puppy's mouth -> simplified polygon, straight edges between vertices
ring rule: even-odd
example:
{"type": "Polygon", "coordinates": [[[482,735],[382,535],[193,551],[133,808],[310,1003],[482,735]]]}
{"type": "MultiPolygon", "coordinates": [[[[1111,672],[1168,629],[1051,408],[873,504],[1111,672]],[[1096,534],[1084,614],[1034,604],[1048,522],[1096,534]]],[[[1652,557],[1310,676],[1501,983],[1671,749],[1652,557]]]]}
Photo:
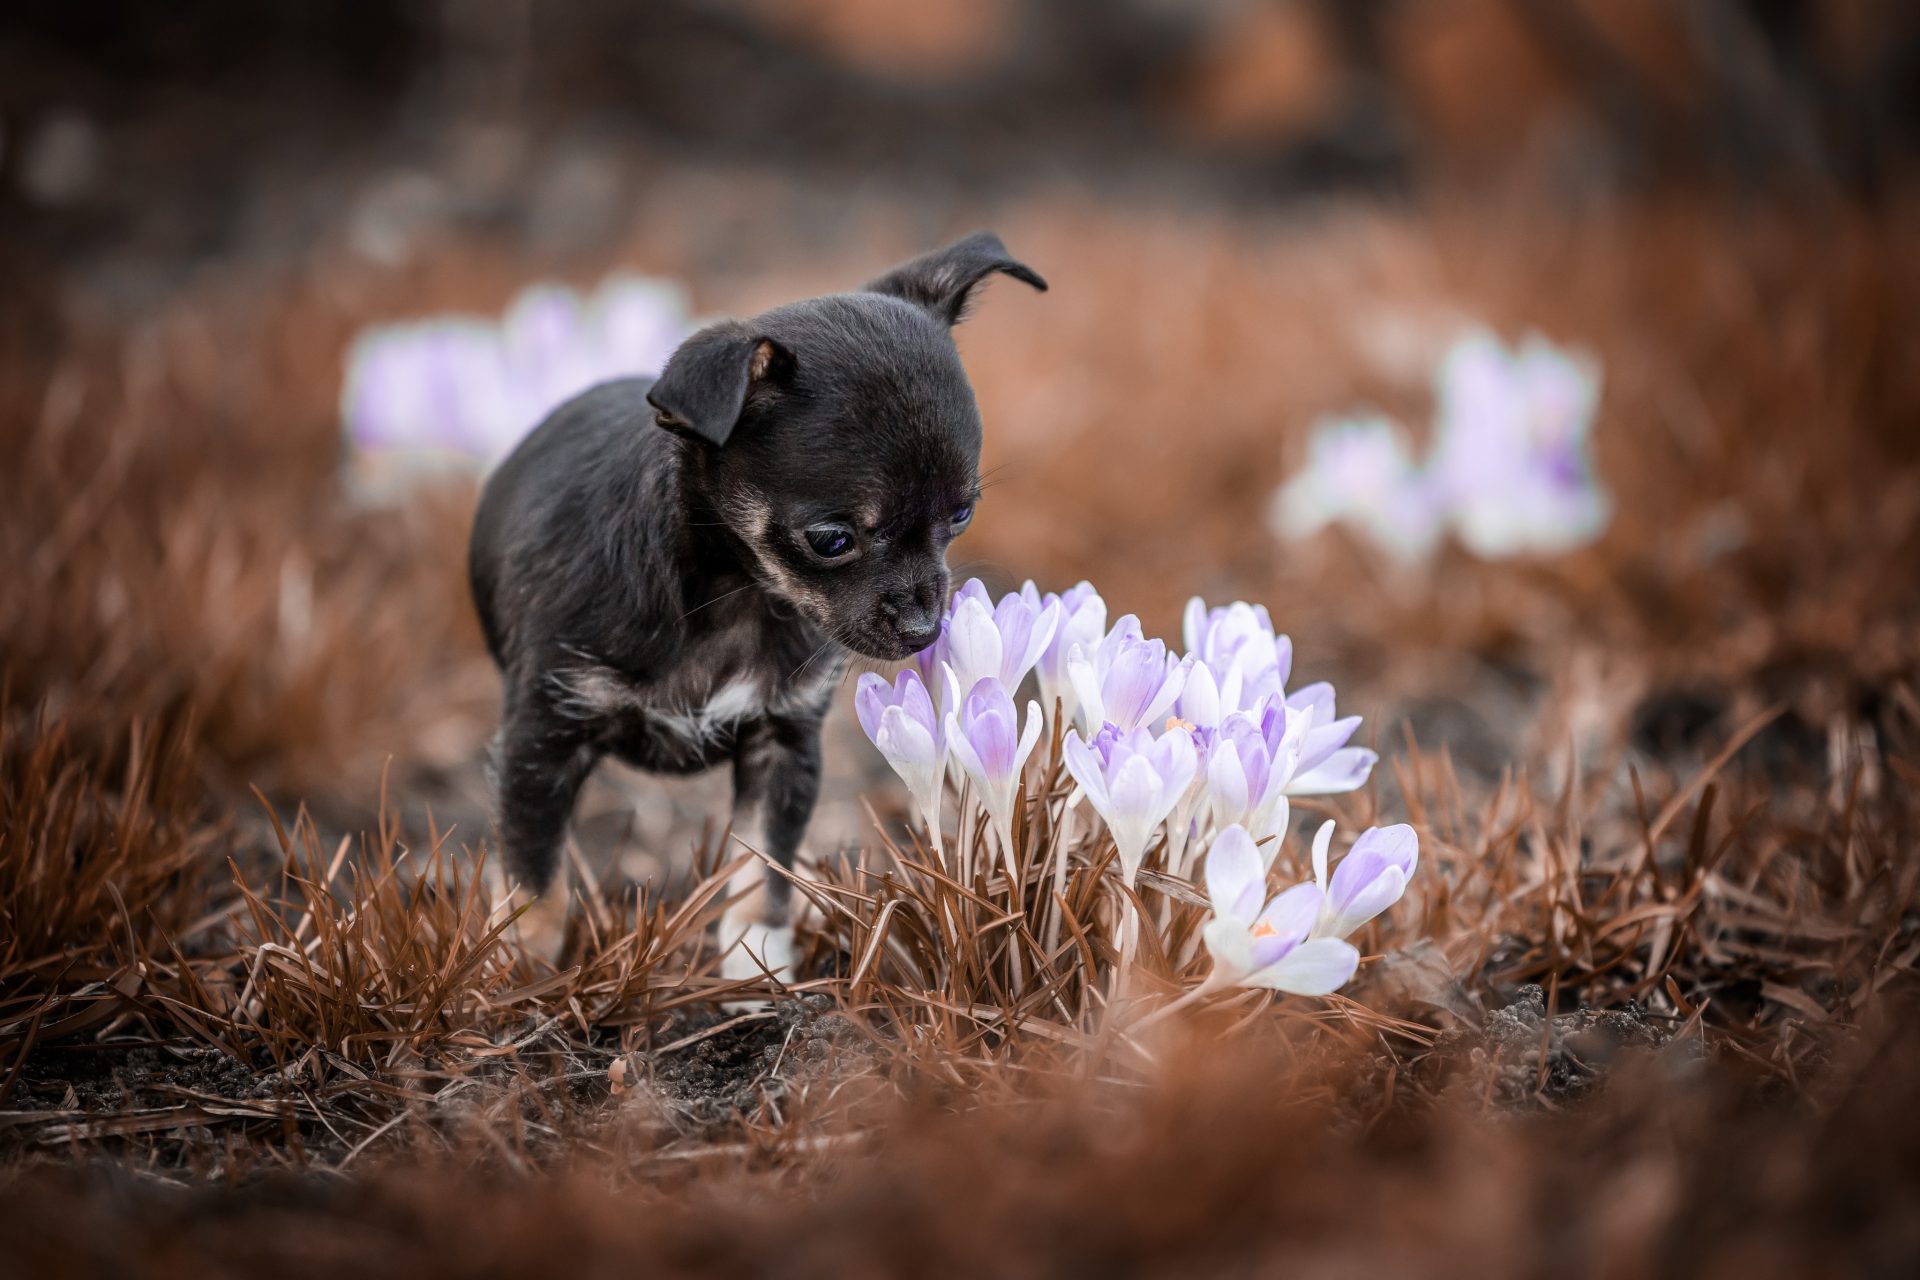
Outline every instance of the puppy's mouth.
{"type": "Polygon", "coordinates": [[[896,633],[882,632],[870,632],[852,636],[837,632],[837,637],[848,648],[861,656],[887,662],[903,661],[930,646],[938,636],[938,630],[924,637],[902,637],[896,633]]]}

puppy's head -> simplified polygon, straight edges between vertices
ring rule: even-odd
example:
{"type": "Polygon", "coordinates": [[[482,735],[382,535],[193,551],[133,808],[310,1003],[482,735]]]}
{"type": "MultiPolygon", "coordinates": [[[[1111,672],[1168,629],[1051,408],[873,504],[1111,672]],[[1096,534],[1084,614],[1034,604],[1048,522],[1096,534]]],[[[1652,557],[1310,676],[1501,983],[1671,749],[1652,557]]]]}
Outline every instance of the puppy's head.
{"type": "Polygon", "coordinates": [[[845,645],[872,658],[901,659],[934,641],[948,590],[946,546],[967,527],[979,496],[980,417],[950,334],[982,279],[1000,271],[1044,291],[1045,281],[1009,255],[996,235],[980,233],[891,271],[860,290],[783,306],[749,321],[719,323],[692,336],[676,351],[648,395],[660,425],[682,437],[688,478],[748,550],[758,579],[845,645]]]}

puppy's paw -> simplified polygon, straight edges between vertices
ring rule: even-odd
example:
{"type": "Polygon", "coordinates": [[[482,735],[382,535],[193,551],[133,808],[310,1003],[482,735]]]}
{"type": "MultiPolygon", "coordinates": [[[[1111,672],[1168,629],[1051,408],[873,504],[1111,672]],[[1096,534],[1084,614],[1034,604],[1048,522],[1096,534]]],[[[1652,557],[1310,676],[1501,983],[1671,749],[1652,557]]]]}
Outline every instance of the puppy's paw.
{"type": "Polygon", "coordinates": [[[783,982],[791,978],[795,951],[794,933],[791,924],[770,924],[753,922],[738,930],[737,941],[723,954],[721,976],[731,981],[759,977],[766,971],[783,982]]]}

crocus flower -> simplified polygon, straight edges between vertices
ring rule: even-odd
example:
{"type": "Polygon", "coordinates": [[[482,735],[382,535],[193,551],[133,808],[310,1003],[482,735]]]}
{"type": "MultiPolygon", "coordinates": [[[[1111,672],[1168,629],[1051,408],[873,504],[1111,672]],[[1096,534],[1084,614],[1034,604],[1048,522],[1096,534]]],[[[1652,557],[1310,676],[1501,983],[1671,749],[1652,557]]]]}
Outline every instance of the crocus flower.
{"type": "Polygon", "coordinates": [[[1176,707],[1181,718],[1204,728],[1215,727],[1226,714],[1251,708],[1263,698],[1282,693],[1292,668],[1292,644],[1287,636],[1276,636],[1266,607],[1239,602],[1209,610],[1198,596],[1186,605],[1184,637],[1192,665],[1176,707]]]}
{"type": "Polygon", "coordinates": [[[1009,593],[995,605],[978,579],[971,579],[960,588],[952,603],[944,633],[945,660],[953,669],[955,682],[960,690],[972,690],[980,680],[997,679],[1007,690],[1013,690],[1040,659],[1057,628],[1060,614],[1059,603],[1034,603],[1019,593],[1009,593]]]}
{"type": "MultiPolygon", "coordinates": [[[[1278,698],[1265,699],[1258,713],[1236,712],[1228,716],[1213,735],[1207,749],[1206,774],[1208,800],[1216,828],[1243,826],[1258,840],[1285,832],[1290,812],[1286,791],[1296,770],[1310,718],[1290,712],[1278,698]]],[[[1266,846],[1269,863],[1278,846],[1277,842],[1266,846]]]]}
{"type": "Polygon", "coordinates": [[[1268,900],[1265,877],[1271,858],[1262,856],[1249,832],[1236,825],[1219,832],[1206,857],[1204,874],[1213,917],[1203,929],[1203,940],[1215,962],[1206,986],[1234,985],[1265,988],[1305,995],[1324,995],[1337,989],[1351,979],[1360,958],[1357,948],[1335,937],[1311,937],[1324,908],[1323,890],[1312,882],[1297,885],[1268,900]]]}
{"type": "Polygon", "coordinates": [[[1324,419],[1314,427],[1306,466],[1276,493],[1269,517],[1278,536],[1295,541],[1312,535],[1334,521],[1344,521],[1358,527],[1395,559],[1410,562],[1430,556],[1443,530],[1445,513],[1432,483],[1413,459],[1403,429],[1378,415],[1351,419],[1324,419]]]}
{"type": "Polygon", "coordinates": [[[1444,358],[1436,384],[1438,408],[1432,469],[1438,494],[1463,544],[1475,554],[1489,559],[1531,552],[1557,553],[1589,542],[1602,531],[1610,514],[1611,503],[1593,474],[1586,447],[1599,396],[1598,368],[1586,357],[1558,349],[1534,335],[1510,352],[1492,333],[1476,329],[1457,340],[1444,358]]]}
{"type": "Polygon", "coordinates": [[[1021,594],[1035,611],[1056,603],[1059,610],[1059,622],[1035,669],[1040,689],[1043,712],[1051,717],[1057,700],[1065,721],[1070,722],[1076,718],[1079,702],[1067,670],[1067,660],[1075,645],[1089,652],[1096,648],[1107,632],[1107,606],[1089,582],[1081,581],[1063,593],[1041,595],[1030,580],[1022,587],[1021,594]]]}
{"type": "Polygon", "coordinates": [[[1062,747],[1066,767],[1107,824],[1118,848],[1124,881],[1131,887],[1151,843],[1153,833],[1168,817],[1195,777],[1198,762],[1192,735],[1182,727],[1171,727],[1157,739],[1144,727],[1127,733],[1109,724],[1089,743],[1077,733],[1068,733],[1062,747]]]}
{"type": "Polygon", "coordinates": [[[1171,657],[1162,641],[1144,639],[1137,617],[1126,614],[1092,650],[1076,644],[1068,653],[1067,670],[1079,701],[1082,721],[1091,732],[1108,723],[1124,733],[1160,722],[1175,705],[1191,663],[1171,657]]]}
{"type": "Polygon", "coordinates": [[[1365,783],[1379,757],[1370,749],[1346,746],[1361,721],[1361,717],[1336,718],[1334,690],[1330,684],[1319,682],[1302,688],[1286,698],[1288,712],[1306,717],[1300,757],[1286,786],[1288,795],[1301,796],[1351,792],[1365,783]]]}
{"type": "Polygon", "coordinates": [[[1316,833],[1312,853],[1315,882],[1325,896],[1314,931],[1316,937],[1335,938],[1348,936],[1399,900],[1418,862],[1418,835],[1407,824],[1371,828],[1362,834],[1334,871],[1329,884],[1327,864],[1334,823],[1327,820],[1316,833]]]}
{"type": "Polygon", "coordinates": [[[633,277],[612,277],[588,300],[559,285],[534,285],[516,297],[501,320],[445,316],[366,329],[348,351],[341,403],[342,420],[358,473],[429,463],[483,467],[506,455],[550,410],[587,387],[617,376],[656,373],[690,328],[684,295],[675,285],[633,277]]]}
{"type": "Polygon", "coordinates": [[[927,690],[916,670],[902,670],[892,685],[875,673],[862,674],[855,695],[856,714],[864,730],[904,782],[927,826],[936,850],[941,847],[940,809],[946,760],[945,729],[935,711],[927,690]]]}
{"type": "Polygon", "coordinates": [[[1012,814],[1016,790],[1024,765],[1040,736],[1042,720],[1038,704],[1030,701],[1024,731],[1020,731],[1015,705],[1002,682],[989,676],[976,682],[956,712],[947,712],[946,721],[949,748],[972,782],[994,825],[1011,873],[1013,866],[1012,814]]]}

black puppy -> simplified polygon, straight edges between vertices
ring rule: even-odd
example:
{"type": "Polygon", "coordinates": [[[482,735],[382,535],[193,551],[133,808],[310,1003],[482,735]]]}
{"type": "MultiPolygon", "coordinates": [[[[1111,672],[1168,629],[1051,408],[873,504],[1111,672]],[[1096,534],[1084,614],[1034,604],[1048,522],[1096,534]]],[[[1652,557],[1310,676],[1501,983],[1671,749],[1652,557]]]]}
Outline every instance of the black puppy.
{"type": "MultiPolygon", "coordinates": [[[[565,884],[551,894],[562,836],[581,783],[604,754],[658,773],[690,774],[729,761],[734,777],[733,831],[751,847],[790,868],[816,801],[821,723],[849,652],[896,661],[935,641],[949,588],[945,548],[970,522],[978,496],[979,414],[949,331],[986,275],[1001,271],[1044,291],[1046,283],[984,232],[891,271],[858,291],[785,305],[749,321],[716,323],[684,341],[655,382],[635,378],[598,385],[555,410],[489,478],[480,501],[469,552],[472,590],[489,649],[504,673],[505,699],[496,761],[499,832],[506,870],[519,894],[542,900],[523,922],[535,946],[556,950],[566,909],[565,884]]],[[[762,892],[730,911],[723,938],[731,974],[786,967],[791,945],[786,881],[770,875],[762,892]]]]}

